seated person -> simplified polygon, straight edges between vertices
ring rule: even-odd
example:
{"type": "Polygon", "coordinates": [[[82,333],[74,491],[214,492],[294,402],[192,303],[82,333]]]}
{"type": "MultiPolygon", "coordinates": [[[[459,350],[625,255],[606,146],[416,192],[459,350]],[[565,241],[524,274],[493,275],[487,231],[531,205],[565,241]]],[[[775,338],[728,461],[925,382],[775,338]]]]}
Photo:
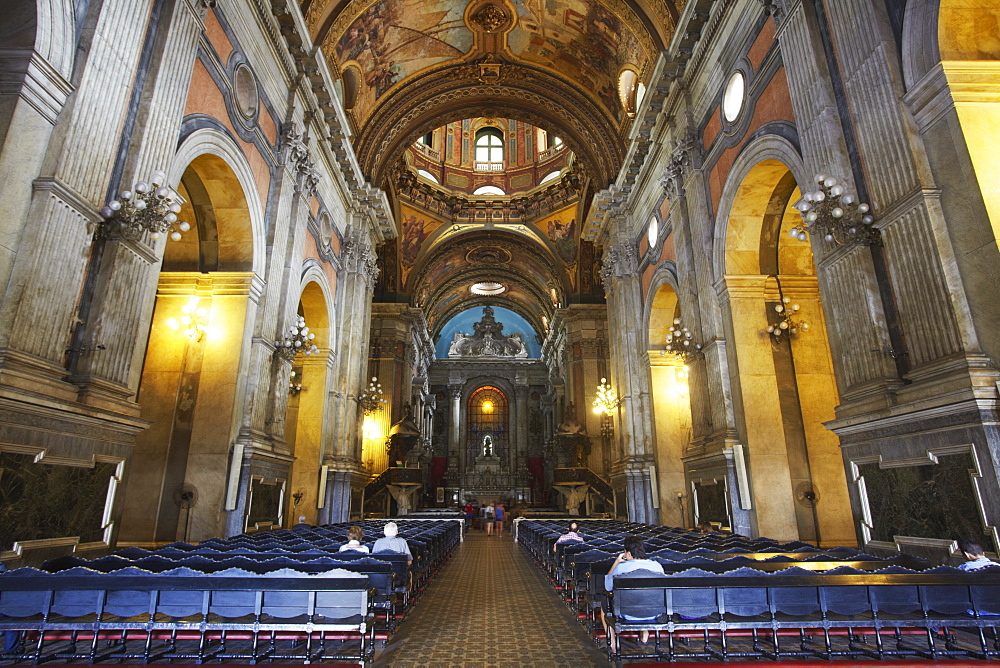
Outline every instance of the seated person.
{"type": "Polygon", "coordinates": [[[582,542],[584,541],[583,537],[578,534],[579,527],[577,522],[574,521],[570,523],[568,532],[557,539],[553,545],[552,552],[557,552],[556,545],[567,542],[582,542]]]}
{"type": "Polygon", "coordinates": [[[373,547],[373,552],[390,552],[407,555],[408,559],[408,565],[412,565],[412,554],[406,540],[398,537],[398,528],[397,524],[393,522],[388,522],[384,528],[384,537],[376,540],[373,547]]]}
{"type": "Polygon", "coordinates": [[[698,532],[704,534],[708,534],[715,533],[715,527],[708,521],[704,521],[699,524],[698,532]]]}
{"type": "Polygon", "coordinates": [[[361,543],[363,536],[363,529],[359,526],[350,526],[347,532],[348,542],[340,546],[339,552],[350,551],[355,551],[365,553],[370,553],[369,548],[361,543]]]}
{"type": "MultiPolygon", "coordinates": [[[[605,589],[609,592],[613,591],[614,578],[633,573],[635,577],[653,577],[665,575],[662,565],[655,561],[646,558],[646,554],[642,538],[638,536],[629,536],[624,539],[624,552],[618,555],[605,579],[605,589]]],[[[602,619],[609,641],[609,646],[612,652],[616,652],[615,632],[606,622],[604,610],[602,608],[602,619]]],[[[655,621],[655,618],[637,618],[623,613],[621,618],[625,621],[639,622],[650,621],[655,621]]],[[[648,640],[649,632],[643,629],[640,633],[640,641],[645,644],[648,640]]]]}
{"type": "Polygon", "coordinates": [[[964,555],[967,561],[958,566],[959,569],[965,571],[974,571],[991,566],[1000,567],[1000,564],[989,559],[985,556],[985,552],[982,546],[970,540],[958,540],[958,548],[964,555]]]}

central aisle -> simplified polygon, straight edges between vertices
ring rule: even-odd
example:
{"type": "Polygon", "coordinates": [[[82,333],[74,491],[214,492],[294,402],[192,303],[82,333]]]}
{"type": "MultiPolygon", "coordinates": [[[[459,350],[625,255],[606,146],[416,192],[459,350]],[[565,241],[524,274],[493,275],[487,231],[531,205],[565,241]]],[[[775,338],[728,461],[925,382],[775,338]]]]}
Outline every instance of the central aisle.
{"type": "Polygon", "coordinates": [[[534,666],[609,666],[608,662],[537,568],[508,535],[500,538],[475,532],[467,535],[464,542],[433,580],[385,648],[377,654],[376,665],[397,667],[450,666],[476,666],[483,668],[529,665],[534,666]]]}

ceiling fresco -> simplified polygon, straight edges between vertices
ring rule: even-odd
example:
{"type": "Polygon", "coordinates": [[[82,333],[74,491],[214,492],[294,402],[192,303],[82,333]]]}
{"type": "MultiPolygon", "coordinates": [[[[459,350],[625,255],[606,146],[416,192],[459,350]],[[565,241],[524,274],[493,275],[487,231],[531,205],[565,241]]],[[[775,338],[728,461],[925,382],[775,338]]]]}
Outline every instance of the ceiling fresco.
{"type": "Polygon", "coordinates": [[[355,149],[367,177],[375,186],[384,187],[388,169],[416,136],[454,120],[508,109],[510,118],[536,125],[561,136],[595,174],[603,188],[620,167],[629,118],[617,97],[617,80],[625,66],[638,72],[640,80],[648,79],[659,53],[670,39],[683,0],[302,0],[302,5],[314,43],[320,46],[338,82],[353,130],[355,149]]]}
{"type": "Polygon", "coordinates": [[[605,107],[612,110],[618,107],[617,84],[618,75],[623,66],[631,65],[642,71],[649,62],[651,49],[641,47],[639,35],[610,9],[593,0],[514,0],[518,16],[515,26],[510,32],[507,45],[513,55],[520,59],[549,68],[598,95],[605,107]]]}
{"type": "Polygon", "coordinates": [[[456,3],[452,0],[378,0],[361,13],[332,45],[335,61],[342,71],[353,66],[360,70],[361,78],[353,104],[353,111],[358,118],[366,118],[380,97],[396,83],[415,73],[433,65],[460,57],[469,51],[473,43],[473,34],[463,20],[464,3],[456,3]]]}

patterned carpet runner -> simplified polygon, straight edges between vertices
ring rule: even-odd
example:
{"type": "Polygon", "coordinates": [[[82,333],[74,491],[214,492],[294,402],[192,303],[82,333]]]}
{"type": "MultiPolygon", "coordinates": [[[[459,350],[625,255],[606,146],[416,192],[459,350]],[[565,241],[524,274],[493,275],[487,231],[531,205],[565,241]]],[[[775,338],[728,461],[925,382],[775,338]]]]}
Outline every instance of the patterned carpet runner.
{"type": "Polygon", "coordinates": [[[574,666],[578,668],[609,665],[603,655],[537,568],[512,541],[509,535],[488,537],[480,532],[472,532],[433,580],[385,648],[377,653],[376,665],[411,668],[450,666],[485,668],[574,666]]]}

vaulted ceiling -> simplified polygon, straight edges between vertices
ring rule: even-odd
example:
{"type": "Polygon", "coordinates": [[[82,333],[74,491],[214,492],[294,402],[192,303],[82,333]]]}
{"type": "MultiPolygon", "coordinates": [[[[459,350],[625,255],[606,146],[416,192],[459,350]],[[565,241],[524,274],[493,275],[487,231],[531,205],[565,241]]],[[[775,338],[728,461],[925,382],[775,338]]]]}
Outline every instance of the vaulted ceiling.
{"type": "Polygon", "coordinates": [[[582,168],[599,189],[613,181],[623,158],[629,118],[618,101],[618,78],[623,69],[633,69],[645,81],[665,43],[669,43],[683,0],[303,0],[302,6],[311,35],[341,79],[342,97],[355,130],[354,147],[366,175],[375,185],[383,186],[405,147],[421,135],[448,122],[471,117],[501,117],[524,121],[559,135],[578,156],[582,168]]]}
{"type": "Polygon", "coordinates": [[[390,281],[386,299],[405,299],[424,308],[434,334],[459,311],[486,303],[511,308],[544,332],[541,318],[567,302],[591,300],[601,293],[593,278],[596,248],[579,240],[579,216],[584,215],[589,195],[613,182],[623,162],[632,117],[620,98],[619,83],[625,70],[636,83],[648,81],[659,53],[670,40],[685,0],[302,0],[301,6],[314,43],[320,47],[336,78],[353,133],[352,143],[362,169],[370,182],[392,193],[398,186],[403,153],[418,138],[453,121],[474,118],[500,118],[525,122],[559,137],[574,154],[573,174],[579,178],[578,201],[566,219],[521,220],[526,234],[507,234],[493,224],[459,230],[458,219],[433,221],[435,211],[425,209],[426,216],[407,208],[408,229],[400,225],[401,242],[382,249],[381,266],[399,268],[399,279],[390,281]],[[475,281],[500,281],[507,289],[501,296],[482,297],[468,291],[475,281]]]}

